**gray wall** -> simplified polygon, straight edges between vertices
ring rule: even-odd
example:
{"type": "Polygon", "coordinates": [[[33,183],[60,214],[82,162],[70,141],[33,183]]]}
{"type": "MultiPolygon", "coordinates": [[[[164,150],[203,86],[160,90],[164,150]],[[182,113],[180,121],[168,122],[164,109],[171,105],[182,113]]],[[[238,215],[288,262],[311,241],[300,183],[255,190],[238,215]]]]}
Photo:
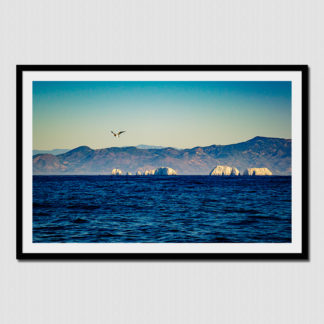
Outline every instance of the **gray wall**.
{"type": "Polygon", "coordinates": [[[324,114],[323,95],[324,90],[323,1],[247,0],[243,1],[189,0],[84,1],[79,0],[29,1],[2,0],[0,4],[0,90],[1,173],[0,280],[0,322],[5,324],[72,323],[292,323],[324,323],[323,303],[324,297],[324,215],[322,206],[324,178],[320,171],[324,148],[322,144],[324,114]],[[312,169],[318,171],[312,173],[311,258],[310,262],[81,262],[16,262],[15,257],[15,64],[134,64],[309,64],[311,68],[311,107],[312,169]]]}

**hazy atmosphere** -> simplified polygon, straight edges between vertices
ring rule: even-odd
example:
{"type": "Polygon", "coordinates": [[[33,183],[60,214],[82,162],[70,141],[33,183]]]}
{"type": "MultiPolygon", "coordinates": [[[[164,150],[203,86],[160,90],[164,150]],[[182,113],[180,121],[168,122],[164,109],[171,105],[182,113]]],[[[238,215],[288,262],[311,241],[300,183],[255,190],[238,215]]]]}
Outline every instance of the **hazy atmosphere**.
{"type": "Polygon", "coordinates": [[[244,141],[257,136],[291,138],[291,83],[282,81],[247,82],[227,81],[204,82],[198,81],[172,81],[168,82],[98,81],[34,81],[33,86],[33,149],[70,149],[83,145],[93,148],[102,148],[114,146],[133,146],[141,144],[167,146],[186,148],[216,144],[229,144],[244,141]],[[117,140],[111,135],[111,130],[116,131],[127,131],[117,140]]]}

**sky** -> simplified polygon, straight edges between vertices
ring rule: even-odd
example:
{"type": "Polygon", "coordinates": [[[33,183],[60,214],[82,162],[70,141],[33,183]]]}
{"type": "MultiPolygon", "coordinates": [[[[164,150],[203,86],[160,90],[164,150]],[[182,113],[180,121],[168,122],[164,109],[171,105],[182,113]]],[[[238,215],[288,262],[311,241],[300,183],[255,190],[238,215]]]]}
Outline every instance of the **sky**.
{"type": "Polygon", "coordinates": [[[56,149],[71,149],[83,145],[93,148],[103,148],[115,146],[135,146],[141,144],[187,148],[217,144],[230,144],[245,141],[256,136],[291,138],[291,82],[287,81],[33,81],[33,149],[45,150],[56,149]],[[127,131],[116,140],[110,131],[127,131]]]}

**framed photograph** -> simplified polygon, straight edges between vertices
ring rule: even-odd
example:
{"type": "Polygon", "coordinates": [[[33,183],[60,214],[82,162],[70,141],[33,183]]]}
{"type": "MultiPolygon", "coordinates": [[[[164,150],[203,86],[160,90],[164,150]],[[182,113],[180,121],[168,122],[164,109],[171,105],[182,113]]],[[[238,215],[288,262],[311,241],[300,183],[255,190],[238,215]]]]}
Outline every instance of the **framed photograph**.
{"type": "Polygon", "coordinates": [[[17,259],[163,259],[167,260],[268,259],[308,259],[308,67],[303,65],[45,65],[17,65],[17,259]]]}

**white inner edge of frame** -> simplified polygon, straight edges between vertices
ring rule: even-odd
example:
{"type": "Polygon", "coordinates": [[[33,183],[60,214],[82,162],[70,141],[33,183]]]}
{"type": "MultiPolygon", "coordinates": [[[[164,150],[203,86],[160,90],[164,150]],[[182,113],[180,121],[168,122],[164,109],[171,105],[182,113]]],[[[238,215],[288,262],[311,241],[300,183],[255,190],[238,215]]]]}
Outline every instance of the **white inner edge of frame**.
{"type": "Polygon", "coordinates": [[[23,78],[23,253],[301,253],[302,219],[302,210],[301,206],[302,196],[301,178],[302,156],[301,146],[302,142],[302,102],[301,71],[295,71],[224,71],[197,71],[175,72],[163,71],[123,71],[75,72],[23,71],[23,78]],[[287,243],[32,243],[32,236],[32,142],[32,85],[33,81],[292,81],[292,87],[292,222],[292,243],[287,243]]]}

